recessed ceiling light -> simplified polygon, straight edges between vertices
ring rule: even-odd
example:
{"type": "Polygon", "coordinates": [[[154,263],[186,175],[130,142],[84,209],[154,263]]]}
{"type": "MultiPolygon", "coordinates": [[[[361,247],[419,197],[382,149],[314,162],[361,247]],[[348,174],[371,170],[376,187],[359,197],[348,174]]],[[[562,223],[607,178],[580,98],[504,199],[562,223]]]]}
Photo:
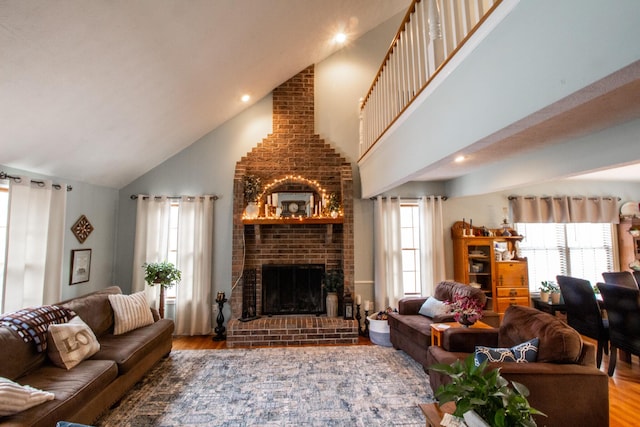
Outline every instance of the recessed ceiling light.
{"type": "Polygon", "coordinates": [[[466,159],[465,156],[461,155],[459,156],[457,156],[454,161],[458,163],[462,162],[466,159]]]}
{"type": "Polygon", "coordinates": [[[345,33],[339,32],[334,37],[334,42],[341,44],[345,43],[347,39],[347,35],[345,33]]]}
{"type": "Polygon", "coordinates": [[[245,103],[249,101],[250,99],[250,95],[246,94],[241,97],[241,101],[245,103]]]}

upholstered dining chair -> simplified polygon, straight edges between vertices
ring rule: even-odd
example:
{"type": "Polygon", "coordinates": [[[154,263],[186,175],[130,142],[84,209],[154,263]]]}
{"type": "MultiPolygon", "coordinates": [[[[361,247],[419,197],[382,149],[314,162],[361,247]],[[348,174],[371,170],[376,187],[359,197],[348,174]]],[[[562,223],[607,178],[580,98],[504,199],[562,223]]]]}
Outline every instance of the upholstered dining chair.
{"type": "Polygon", "coordinates": [[[617,358],[617,349],[619,349],[633,355],[640,355],[640,290],[623,287],[612,284],[598,283],[597,286],[600,290],[608,317],[611,348],[608,371],[608,375],[612,376],[615,369],[617,358]]]}
{"type": "Polygon", "coordinates": [[[635,279],[631,272],[627,271],[622,271],[618,272],[603,272],[602,275],[605,283],[618,285],[628,287],[634,289],[638,289],[638,284],[635,279]]]}
{"type": "Polygon", "coordinates": [[[567,276],[558,275],[556,278],[565,302],[567,317],[567,324],[583,335],[595,339],[597,342],[596,364],[599,369],[602,361],[603,353],[608,353],[609,331],[608,321],[602,317],[602,313],[597,301],[593,288],[588,280],[567,276]]]}

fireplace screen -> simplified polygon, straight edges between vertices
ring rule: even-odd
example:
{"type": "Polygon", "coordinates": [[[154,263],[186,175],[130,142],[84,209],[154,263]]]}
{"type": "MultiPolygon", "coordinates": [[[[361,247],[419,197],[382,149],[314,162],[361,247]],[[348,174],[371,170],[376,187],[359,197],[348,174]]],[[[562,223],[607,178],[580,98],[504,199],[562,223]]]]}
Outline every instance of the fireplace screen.
{"type": "Polygon", "coordinates": [[[306,264],[304,265],[263,265],[262,270],[262,288],[263,314],[320,314],[324,312],[324,301],[322,289],[322,280],[324,273],[324,265],[316,264],[306,264]]]}

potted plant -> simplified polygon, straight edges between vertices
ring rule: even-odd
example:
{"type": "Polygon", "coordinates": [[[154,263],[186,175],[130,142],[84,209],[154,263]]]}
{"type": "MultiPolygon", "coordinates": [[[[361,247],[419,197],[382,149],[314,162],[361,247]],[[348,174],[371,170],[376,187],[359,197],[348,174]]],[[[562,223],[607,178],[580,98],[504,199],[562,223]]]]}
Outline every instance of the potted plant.
{"type": "Polygon", "coordinates": [[[337,292],[343,287],[344,277],[343,271],[340,269],[335,269],[324,272],[323,287],[327,293],[326,300],[327,317],[337,317],[338,309],[338,299],[337,292]]]}
{"type": "Polygon", "coordinates": [[[159,309],[158,309],[160,317],[164,319],[164,292],[165,288],[169,288],[177,284],[181,279],[181,271],[176,268],[172,263],[165,261],[161,262],[153,263],[145,263],[143,267],[145,271],[145,282],[150,286],[160,285],[159,309]]]}
{"type": "Polygon", "coordinates": [[[451,383],[440,386],[436,392],[436,397],[440,404],[452,401],[457,405],[453,415],[459,417],[464,417],[465,413],[473,411],[490,426],[506,427],[523,426],[536,426],[532,415],[546,415],[530,406],[527,397],[530,391],[523,385],[513,381],[511,383],[501,376],[498,369],[489,369],[487,360],[476,366],[473,353],[463,360],[457,360],[452,364],[438,364],[430,366],[429,369],[446,374],[452,379],[451,383]]]}
{"type": "Polygon", "coordinates": [[[330,214],[331,218],[335,218],[338,216],[340,208],[340,202],[337,194],[335,193],[330,193],[327,200],[326,209],[330,214]]]}
{"type": "Polygon", "coordinates": [[[245,211],[245,216],[248,218],[257,218],[259,213],[259,208],[257,204],[258,197],[262,191],[262,187],[261,178],[255,175],[246,175],[243,180],[244,190],[244,197],[247,204],[245,211]]]}
{"type": "Polygon", "coordinates": [[[552,289],[554,285],[554,281],[543,281],[542,280],[540,288],[539,286],[540,294],[540,300],[543,302],[549,302],[549,297],[552,289]]]}
{"type": "Polygon", "coordinates": [[[455,320],[460,323],[464,327],[468,327],[474,324],[482,318],[482,308],[476,299],[460,295],[455,293],[453,302],[446,301],[449,306],[455,320]]]}

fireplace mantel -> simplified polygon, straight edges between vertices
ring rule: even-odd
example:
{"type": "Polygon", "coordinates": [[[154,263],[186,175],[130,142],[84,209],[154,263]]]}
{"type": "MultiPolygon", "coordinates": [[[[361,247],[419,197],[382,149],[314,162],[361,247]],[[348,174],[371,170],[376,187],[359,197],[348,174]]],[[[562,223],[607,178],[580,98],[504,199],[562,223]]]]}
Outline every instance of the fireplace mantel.
{"type": "Polygon", "coordinates": [[[326,232],[325,243],[329,244],[333,242],[333,228],[334,224],[344,224],[344,218],[342,217],[335,218],[327,217],[319,217],[301,218],[267,218],[247,219],[243,219],[243,223],[245,226],[253,224],[255,237],[258,244],[261,242],[261,225],[290,225],[294,226],[299,225],[326,225],[326,232]]]}

